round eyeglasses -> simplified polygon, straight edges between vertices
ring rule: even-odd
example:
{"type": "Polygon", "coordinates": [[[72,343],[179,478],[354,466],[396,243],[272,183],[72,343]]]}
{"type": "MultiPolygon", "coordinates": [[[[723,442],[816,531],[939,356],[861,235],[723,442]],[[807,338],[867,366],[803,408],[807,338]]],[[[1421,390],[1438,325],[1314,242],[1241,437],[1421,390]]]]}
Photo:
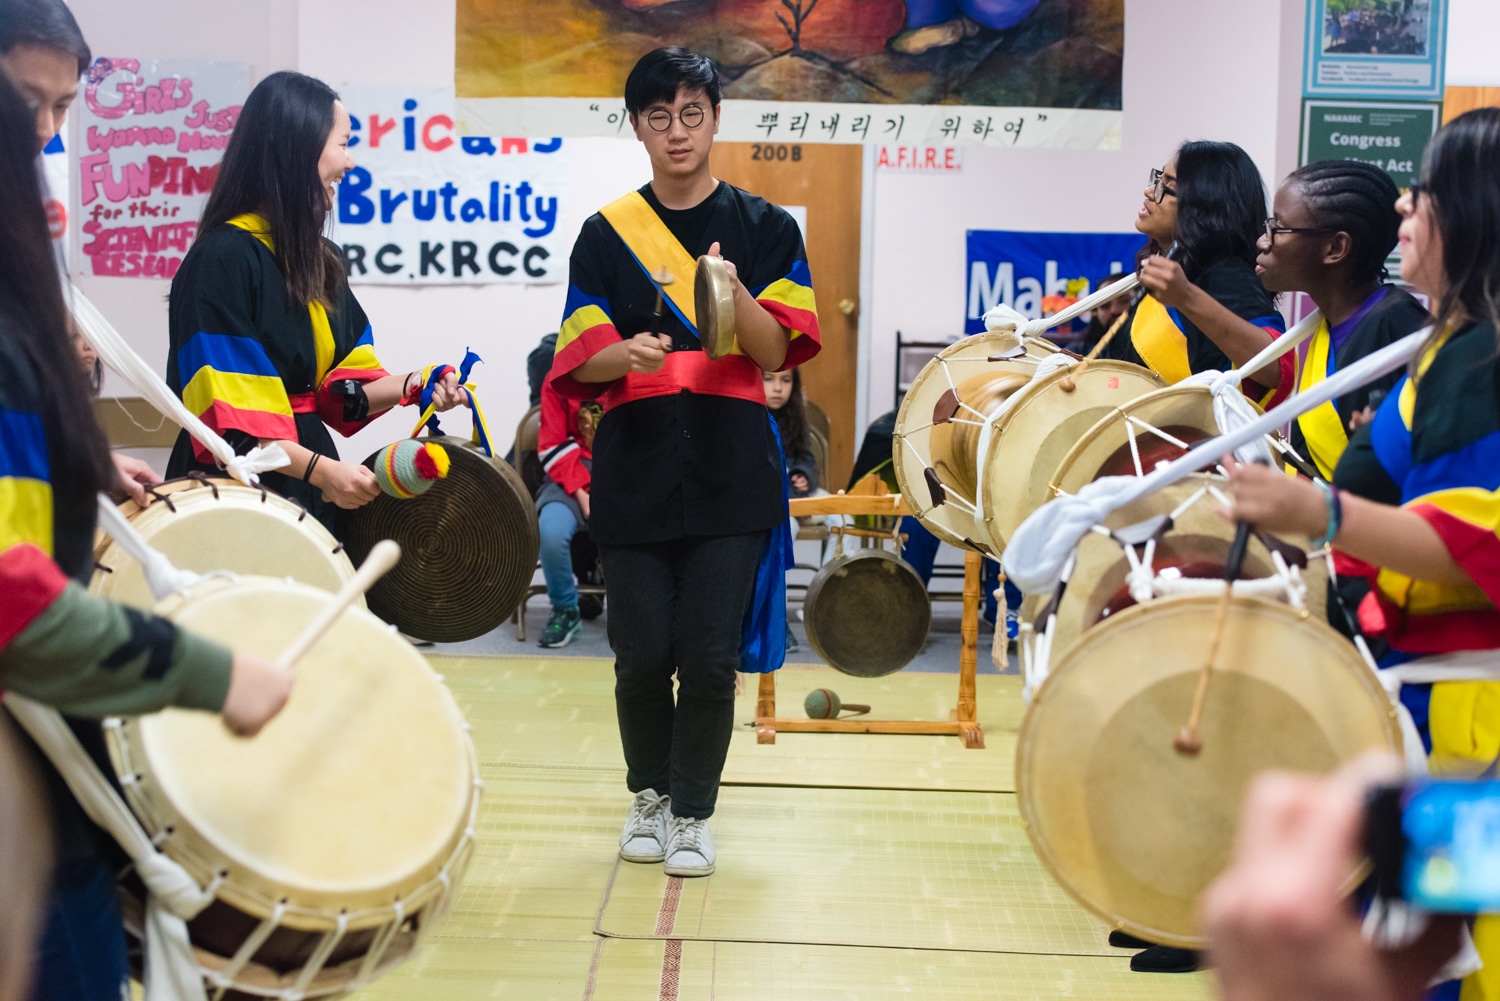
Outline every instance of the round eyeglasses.
{"type": "Polygon", "coordinates": [[[675,117],[686,129],[691,130],[700,126],[706,117],[704,109],[696,105],[690,105],[682,109],[680,113],[674,116],[671,112],[661,109],[655,110],[646,115],[646,121],[653,131],[660,133],[668,131],[675,117]]]}
{"type": "Polygon", "coordinates": [[[1160,205],[1167,196],[1176,197],[1177,193],[1176,189],[1168,186],[1165,173],[1161,169],[1151,168],[1149,175],[1149,183],[1154,201],[1160,205]]]}

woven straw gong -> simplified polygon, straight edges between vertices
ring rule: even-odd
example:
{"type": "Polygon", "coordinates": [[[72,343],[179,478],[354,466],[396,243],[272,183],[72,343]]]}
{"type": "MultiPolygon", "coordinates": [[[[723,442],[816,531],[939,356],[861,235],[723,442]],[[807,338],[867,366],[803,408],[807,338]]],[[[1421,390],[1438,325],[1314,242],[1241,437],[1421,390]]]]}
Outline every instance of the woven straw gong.
{"type": "Polygon", "coordinates": [[[923,650],[930,623],[930,600],[921,578],[909,564],[889,551],[870,547],[838,558],[823,566],[808,587],[804,603],[804,623],[810,644],[824,661],[846,675],[876,678],[902,669],[923,650]]]}
{"type": "MultiPolygon", "coordinates": [[[[508,618],[523,599],[535,571],[539,549],[539,531],[533,500],[509,463],[487,457],[471,443],[449,435],[426,439],[446,449],[450,460],[449,474],[417,498],[398,499],[382,494],[362,508],[343,513],[342,526],[346,548],[357,565],[362,562],[376,542],[389,537],[401,544],[402,560],[366,595],[370,610],[408,635],[433,642],[461,642],[486,634],[508,618]]],[[[364,461],[369,467],[378,451],[364,461]]]]}
{"type": "Polygon", "coordinates": [[[1400,736],[1388,697],[1352,645],[1328,626],[1276,602],[1235,597],[1209,685],[1201,722],[1202,752],[1194,758],[1175,752],[1172,741],[1187,720],[1220,600],[1216,595],[1170,597],[1126,610],[1089,631],[1059,657],[1024,717],[1017,745],[1017,798],[1024,825],[1040,859],[1066,892],[1114,927],[1153,942],[1186,948],[1205,947],[1195,914],[1200,895],[1228,864],[1246,787],[1253,776],[1269,768],[1325,773],[1371,749],[1400,753],[1400,736]]]}

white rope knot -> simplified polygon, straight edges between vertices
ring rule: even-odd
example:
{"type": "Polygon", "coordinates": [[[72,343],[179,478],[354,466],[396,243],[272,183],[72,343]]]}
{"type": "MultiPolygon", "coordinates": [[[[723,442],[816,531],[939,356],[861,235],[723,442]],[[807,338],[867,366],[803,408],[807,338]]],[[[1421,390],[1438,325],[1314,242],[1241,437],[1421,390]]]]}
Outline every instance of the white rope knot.
{"type": "Polygon", "coordinates": [[[151,895],[173,915],[186,921],[194,918],[215,900],[214,886],[206,890],[179,864],[158,853],[135,860],[135,868],[151,895]]]}
{"type": "Polygon", "coordinates": [[[225,463],[225,469],[235,480],[247,486],[258,485],[260,473],[282,468],[290,464],[290,458],[280,443],[267,446],[257,445],[244,455],[237,455],[225,463]]]}

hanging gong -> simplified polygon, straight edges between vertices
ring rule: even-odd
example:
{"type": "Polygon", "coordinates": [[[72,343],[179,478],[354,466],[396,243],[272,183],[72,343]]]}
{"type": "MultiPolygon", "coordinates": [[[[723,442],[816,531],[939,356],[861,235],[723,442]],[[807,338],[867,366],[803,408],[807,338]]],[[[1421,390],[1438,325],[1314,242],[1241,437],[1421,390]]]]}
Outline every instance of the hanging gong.
{"type": "Polygon", "coordinates": [[[1017,744],[1016,787],[1021,816],[1038,857],[1070,896],[1114,927],[1155,943],[1199,950],[1206,945],[1196,915],[1199,897],[1229,863],[1249,780],[1269,768],[1326,774],[1371,749],[1399,753],[1401,740],[1392,707],[1379,682],[1352,645],[1328,626],[1282,604],[1236,595],[1215,660],[1201,719],[1202,752],[1192,757],[1174,751],[1173,740],[1188,718],[1218,610],[1219,595],[1169,597],[1127,610],[1091,630],[1063,653],[1024,716],[1017,744]]]}
{"type": "Polygon", "coordinates": [[[858,677],[877,677],[899,671],[920,653],[927,639],[931,612],[928,591],[916,571],[897,555],[882,549],[870,548],[837,558],[821,568],[808,587],[804,603],[804,623],[810,644],[824,661],[841,672],[858,677]]]}
{"type": "MultiPolygon", "coordinates": [[[[382,493],[362,508],[341,513],[341,528],[347,551],[358,566],[377,542],[388,537],[400,543],[403,556],[398,565],[371,588],[366,597],[370,610],[411,637],[436,642],[459,642],[482,636],[508,619],[523,598],[535,572],[539,550],[539,532],[534,502],[516,472],[504,460],[487,457],[475,444],[450,436],[435,436],[425,439],[446,449],[451,464],[447,475],[420,496],[401,500],[382,493]]],[[[372,467],[379,450],[364,461],[372,467]]]]}
{"type": "Polygon", "coordinates": [[[717,360],[729,354],[735,342],[735,312],[733,296],[733,282],[722,258],[705,255],[698,257],[694,283],[694,302],[700,340],[703,349],[710,359],[717,360]]]}

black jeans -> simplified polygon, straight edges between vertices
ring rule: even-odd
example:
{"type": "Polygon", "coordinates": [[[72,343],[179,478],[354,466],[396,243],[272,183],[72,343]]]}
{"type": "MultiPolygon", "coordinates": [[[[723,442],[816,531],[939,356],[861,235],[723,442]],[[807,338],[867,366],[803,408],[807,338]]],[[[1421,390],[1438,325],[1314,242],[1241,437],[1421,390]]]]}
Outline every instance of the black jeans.
{"type": "Polygon", "coordinates": [[[616,657],[616,704],[630,792],[652,789],[671,798],[673,815],[703,819],[712,815],[734,723],[734,689],[743,620],[754,589],[755,575],[770,533],[765,531],[725,537],[696,537],[645,545],[599,545],[607,587],[609,640],[616,657]],[[674,704],[672,678],[676,670],[678,686],[674,704]]]}

